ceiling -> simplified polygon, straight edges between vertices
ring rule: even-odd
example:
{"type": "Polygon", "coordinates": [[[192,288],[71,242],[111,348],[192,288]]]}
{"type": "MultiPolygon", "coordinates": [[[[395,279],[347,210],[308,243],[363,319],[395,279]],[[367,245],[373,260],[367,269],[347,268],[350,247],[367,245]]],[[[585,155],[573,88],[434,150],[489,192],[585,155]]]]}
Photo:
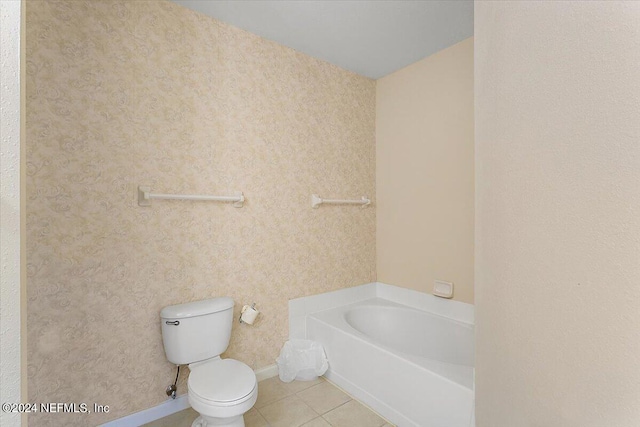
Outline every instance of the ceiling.
{"type": "Polygon", "coordinates": [[[467,38],[473,35],[473,0],[434,1],[418,0],[361,0],[341,1],[293,0],[285,1],[259,0],[237,1],[197,0],[172,0],[177,3],[314,57],[322,59],[346,69],[374,79],[384,76],[467,38]]]}

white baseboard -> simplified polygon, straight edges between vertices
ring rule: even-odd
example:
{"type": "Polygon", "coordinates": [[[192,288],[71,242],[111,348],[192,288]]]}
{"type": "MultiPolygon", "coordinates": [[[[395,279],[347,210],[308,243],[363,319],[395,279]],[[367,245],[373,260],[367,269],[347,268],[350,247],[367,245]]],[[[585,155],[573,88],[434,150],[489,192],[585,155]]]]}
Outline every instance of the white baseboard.
{"type": "Polygon", "coordinates": [[[275,364],[256,370],[255,371],[256,377],[258,382],[277,376],[278,376],[278,368],[276,364],[275,364]]]}
{"type": "Polygon", "coordinates": [[[101,427],[137,427],[191,407],[190,406],[188,400],[187,394],[183,394],[173,399],[168,400],[154,407],[114,420],[102,425],[101,427]]]}
{"type": "MultiPolygon", "coordinates": [[[[137,427],[150,422],[154,421],[172,414],[181,411],[190,407],[187,394],[183,394],[174,399],[170,399],[154,407],[128,415],[101,425],[101,427],[137,427]]],[[[278,375],[278,366],[274,364],[254,371],[258,382],[274,377],[278,375]]]]}

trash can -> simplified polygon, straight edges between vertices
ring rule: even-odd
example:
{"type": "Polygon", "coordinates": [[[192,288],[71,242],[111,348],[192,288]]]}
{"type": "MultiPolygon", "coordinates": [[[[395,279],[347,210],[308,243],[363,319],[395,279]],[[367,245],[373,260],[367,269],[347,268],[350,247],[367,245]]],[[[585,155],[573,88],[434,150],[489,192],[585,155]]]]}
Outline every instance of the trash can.
{"type": "Polygon", "coordinates": [[[311,340],[293,339],[285,343],[276,361],[278,366],[279,376],[280,380],[284,382],[290,382],[294,380],[303,381],[310,381],[315,379],[326,372],[328,368],[328,363],[324,349],[320,343],[311,340]]]}

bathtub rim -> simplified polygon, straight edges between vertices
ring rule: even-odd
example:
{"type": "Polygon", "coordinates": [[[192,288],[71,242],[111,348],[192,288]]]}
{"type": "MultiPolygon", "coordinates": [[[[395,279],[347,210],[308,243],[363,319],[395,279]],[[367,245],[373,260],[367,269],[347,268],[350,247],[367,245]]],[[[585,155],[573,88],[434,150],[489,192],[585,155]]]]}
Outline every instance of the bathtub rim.
{"type": "Polygon", "coordinates": [[[361,342],[371,346],[404,362],[410,364],[419,369],[428,371],[432,374],[466,391],[474,392],[475,388],[475,366],[462,365],[415,356],[389,347],[373,340],[350,325],[344,317],[344,313],[349,309],[374,303],[378,303],[382,302],[382,306],[388,306],[418,311],[443,318],[454,323],[458,323],[474,328],[475,333],[475,324],[464,322],[424,310],[422,310],[378,297],[376,297],[324,310],[309,314],[308,316],[334,330],[351,336],[361,342]],[[342,311],[341,315],[338,316],[339,320],[346,328],[342,328],[323,317],[335,312],[342,311]],[[453,371],[471,371],[460,374],[451,374],[448,376],[442,373],[438,368],[458,368],[453,371]],[[458,377],[458,381],[450,377],[458,377]],[[431,368],[435,366],[435,370],[431,368]]]}
{"type": "Polygon", "coordinates": [[[323,293],[297,297],[288,301],[289,332],[289,338],[306,338],[305,320],[307,315],[360,301],[377,297],[403,305],[443,316],[450,319],[461,321],[466,323],[475,324],[475,308],[473,304],[455,300],[439,298],[431,294],[380,282],[370,282],[323,293]]]}

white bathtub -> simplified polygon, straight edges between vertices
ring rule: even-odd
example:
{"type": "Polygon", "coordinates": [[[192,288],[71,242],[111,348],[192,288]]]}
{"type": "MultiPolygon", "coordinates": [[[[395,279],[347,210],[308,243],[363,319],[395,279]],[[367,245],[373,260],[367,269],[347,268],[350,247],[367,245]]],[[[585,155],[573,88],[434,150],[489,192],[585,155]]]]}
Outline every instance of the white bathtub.
{"type": "Polygon", "coordinates": [[[473,424],[473,372],[474,336],[473,325],[379,298],[373,298],[344,306],[306,315],[306,337],[323,343],[331,366],[325,376],[398,426],[435,427],[468,427],[473,424]]]}

